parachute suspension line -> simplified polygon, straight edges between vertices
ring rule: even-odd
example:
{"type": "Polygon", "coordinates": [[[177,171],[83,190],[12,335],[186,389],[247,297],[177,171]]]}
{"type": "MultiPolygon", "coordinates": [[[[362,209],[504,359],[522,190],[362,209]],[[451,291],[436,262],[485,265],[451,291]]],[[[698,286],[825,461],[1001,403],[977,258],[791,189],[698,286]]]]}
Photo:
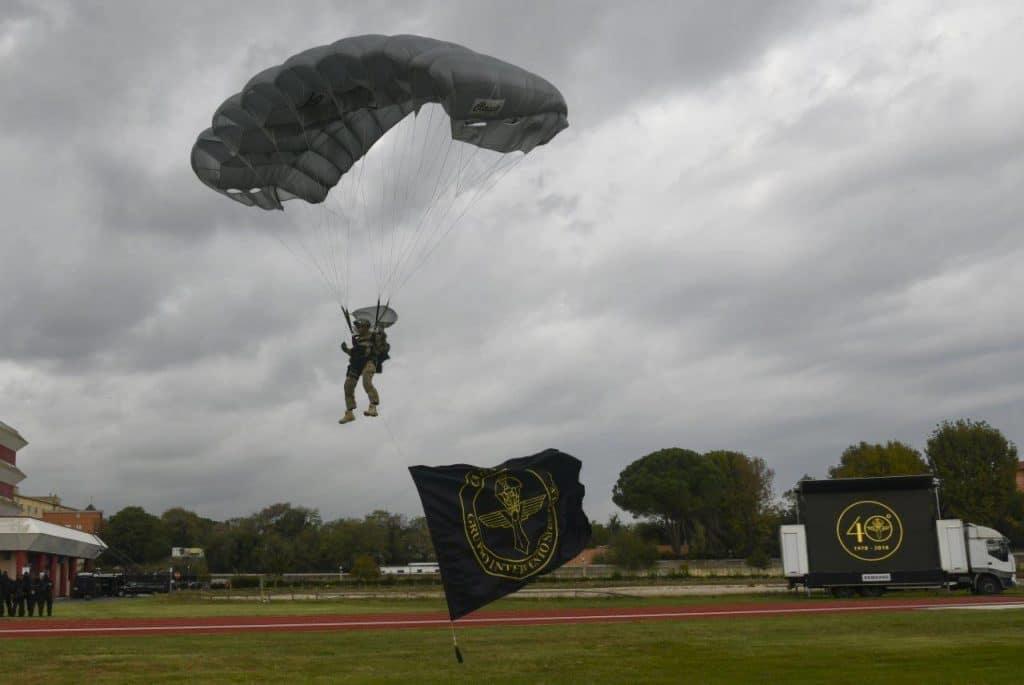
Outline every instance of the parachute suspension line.
{"type": "Polygon", "coordinates": [[[444,195],[445,190],[451,183],[445,179],[445,171],[452,156],[452,149],[456,142],[449,137],[441,164],[436,169],[433,186],[430,193],[430,197],[426,204],[426,208],[421,215],[411,236],[406,242],[398,258],[393,261],[392,276],[385,287],[390,288],[391,284],[404,263],[408,260],[408,255],[415,252],[426,234],[430,233],[430,216],[436,213],[440,198],[444,195]]]}
{"type": "Polygon", "coordinates": [[[347,220],[343,214],[325,206],[318,216],[317,226],[320,237],[320,243],[323,247],[323,257],[330,271],[328,275],[337,292],[339,305],[347,307],[347,263],[343,263],[339,255],[339,250],[335,236],[341,232],[341,227],[347,220]]]}
{"type": "Polygon", "coordinates": [[[418,259],[409,267],[404,278],[400,281],[393,294],[398,294],[414,273],[425,263],[448,234],[458,225],[462,218],[473,206],[486,190],[492,188],[511,171],[519,165],[525,157],[525,154],[519,156],[501,170],[500,174],[494,175],[479,187],[469,203],[448,227],[437,241],[418,259]]]}
{"type": "MultiPolygon", "coordinates": [[[[387,225],[386,212],[390,209],[393,214],[394,207],[394,203],[388,208],[386,194],[391,182],[391,161],[386,154],[379,154],[377,155],[383,180],[380,184],[380,203],[378,215],[379,217],[379,238],[380,242],[378,243],[381,268],[382,274],[386,269],[386,260],[384,246],[387,234],[387,225]]],[[[395,139],[392,137],[392,155],[394,150],[395,139]]],[[[378,291],[380,286],[378,281],[378,291]]]]}
{"type": "Polygon", "coordinates": [[[337,278],[333,276],[334,270],[329,253],[326,249],[320,249],[324,242],[323,238],[317,240],[316,236],[323,233],[323,227],[328,219],[324,216],[311,217],[315,224],[310,227],[301,227],[296,233],[296,240],[303,248],[309,259],[314,265],[331,292],[333,298],[340,304],[345,302],[345,294],[341,291],[341,287],[337,278]],[[309,238],[303,238],[303,231],[309,231],[309,238]]]}
{"type": "MultiPolygon", "coordinates": [[[[321,185],[324,189],[325,200],[324,211],[319,214],[319,227],[321,235],[321,243],[324,247],[324,257],[328,261],[340,306],[347,306],[348,280],[348,260],[342,261],[339,254],[336,236],[340,231],[341,224],[348,225],[349,218],[344,212],[342,207],[336,211],[325,203],[331,189],[321,185]]],[[[308,140],[308,132],[303,124],[303,135],[307,142],[307,147],[312,147],[312,142],[308,140]]],[[[326,160],[334,166],[341,173],[340,168],[331,160],[326,160]]],[[[323,131],[318,135],[327,136],[323,131]]]]}
{"type": "MultiPolygon", "coordinates": [[[[369,234],[370,247],[376,256],[376,266],[375,271],[377,290],[380,290],[382,280],[386,271],[386,259],[385,248],[388,222],[386,216],[388,210],[393,211],[394,206],[389,207],[386,203],[386,193],[390,186],[391,170],[390,160],[387,154],[380,152],[376,155],[378,164],[380,194],[378,202],[377,213],[378,224],[376,236],[369,234]]],[[[391,139],[392,147],[394,147],[394,139],[391,139]]]]}
{"type": "MultiPolygon", "coordinates": [[[[282,207],[282,211],[296,230],[292,232],[296,237],[296,242],[305,254],[307,259],[320,274],[321,282],[330,297],[338,302],[344,309],[346,297],[347,283],[343,284],[338,268],[338,261],[332,240],[329,237],[329,230],[326,214],[321,214],[315,217],[316,225],[312,231],[322,233],[320,241],[330,252],[324,254],[322,259],[316,256],[319,251],[315,249],[302,237],[305,227],[296,226],[296,219],[302,217],[294,217],[282,207]]],[[[312,147],[309,133],[300,115],[290,101],[287,105],[301,128],[303,138],[307,148],[312,147]]],[[[273,143],[276,151],[280,154],[280,147],[273,131],[263,128],[263,132],[273,143]]],[[[275,238],[299,260],[299,255],[275,232],[275,238]]],[[[308,177],[323,189],[326,196],[330,189],[313,177],[308,177]]],[[[245,156],[238,157],[255,173],[255,169],[245,156]]]]}
{"type": "Polygon", "coordinates": [[[339,239],[332,239],[330,224],[325,227],[332,257],[336,277],[339,289],[348,304],[347,299],[350,275],[349,250],[351,230],[351,220],[350,216],[341,211],[329,210],[329,216],[338,217],[337,222],[342,225],[342,230],[334,230],[339,239]],[[346,237],[343,246],[337,244],[343,230],[346,237]]]}
{"type": "MultiPolygon", "coordinates": [[[[430,133],[432,130],[433,118],[435,107],[428,107],[428,120],[426,126],[426,131],[423,137],[423,148],[422,148],[416,174],[418,177],[422,175],[423,163],[426,158],[427,144],[431,137],[430,133]]],[[[419,118],[421,109],[417,109],[415,116],[419,118]]]]}
{"type": "MultiPolygon", "coordinates": [[[[419,122],[415,108],[412,113],[412,126],[399,127],[405,129],[401,133],[405,140],[395,139],[393,146],[397,149],[401,146],[396,173],[396,181],[393,188],[392,227],[389,244],[388,257],[388,272],[385,276],[385,284],[392,279],[395,262],[395,254],[398,247],[400,233],[398,229],[400,223],[404,218],[402,209],[411,207],[409,197],[412,186],[411,178],[412,170],[412,156],[415,145],[419,122]]],[[[382,285],[378,291],[378,295],[383,289],[382,285]]]]}
{"type": "MultiPolygon", "coordinates": [[[[405,192],[404,205],[410,209],[410,220],[412,216],[411,211],[421,198],[417,196],[416,190],[418,186],[417,181],[421,179],[428,180],[430,171],[429,167],[424,173],[424,164],[427,155],[428,145],[433,138],[440,138],[433,124],[434,106],[430,106],[424,130],[420,135],[420,118],[418,109],[415,117],[413,129],[413,136],[410,142],[409,155],[414,154],[413,150],[418,140],[417,136],[422,136],[422,142],[415,177],[413,177],[411,169],[404,188],[405,192]]],[[[416,231],[414,230],[411,235],[406,237],[391,261],[391,271],[386,282],[386,288],[393,282],[401,261],[401,256],[408,248],[409,243],[415,239],[416,231]]],[[[419,213],[420,218],[426,213],[426,208],[419,213]]],[[[429,208],[431,203],[427,202],[425,206],[429,208]]]]}
{"type": "MultiPolygon", "coordinates": [[[[474,184],[479,181],[476,191],[469,201],[450,223],[445,228],[445,222],[455,204],[454,200],[446,207],[443,216],[426,232],[429,236],[423,247],[418,254],[411,252],[404,256],[409,266],[403,266],[402,272],[406,274],[395,290],[396,294],[443,241],[448,234],[458,225],[462,218],[472,207],[485,191],[492,187],[521,160],[521,156],[507,166],[499,176],[495,177],[495,173],[508,158],[504,154],[474,178],[474,184]]],[[[461,190],[457,192],[456,196],[474,185],[470,184],[461,190]]],[[[455,180],[461,180],[462,174],[458,174],[455,180]]]]}
{"type": "MultiPolygon", "coordinates": [[[[444,185],[436,200],[431,203],[424,215],[423,220],[417,228],[413,239],[407,245],[407,249],[403,252],[394,269],[396,279],[402,274],[408,274],[409,269],[415,270],[410,264],[417,265],[433,250],[448,231],[444,230],[445,222],[455,206],[461,193],[462,178],[467,168],[467,162],[460,146],[460,161],[455,164],[452,171],[444,180],[444,185]],[[447,196],[447,202],[441,200],[447,196]]],[[[408,280],[406,275],[392,294],[396,293],[403,283],[408,280]]]]}
{"type": "Polygon", "coordinates": [[[352,267],[353,226],[364,214],[360,208],[365,203],[362,191],[363,164],[361,158],[354,161],[335,187],[326,197],[318,213],[323,220],[323,234],[321,240],[325,252],[331,259],[338,289],[342,296],[342,303],[347,304],[347,296],[350,291],[352,267]]]}
{"type": "Polygon", "coordinates": [[[343,176],[339,185],[341,192],[337,198],[340,209],[345,219],[344,226],[345,236],[343,250],[344,255],[343,259],[344,293],[350,293],[351,277],[351,269],[353,237],[353,224],[361,217],[365,217],[365,196],[363,190],[363,177],[365,166],[362,159],[357,159],[349,168],[349,172],[353,172],[353,167],[358,165],[358,171],[351,173],[347,173],[343,176]]]}
{"type": "Polygon", "coordinates": [[[329,208],[325,208],[324,212],[318,218],[318,231],[321,237],[320,239],[325,248],[324,253],[324,258],[330,271],[329,275],[338,291],[339,303],[346,304],[342,285],[342,279],[339,272],[337,249],[331,235],[331,227],[332,219],[338,222],[342,221],[339,215],[329,208]]]}
{"type": "MultiPolygon", "coordinates": [[[[384,262],[385,269],[383,275],[384,280],[388,278],[389,266],[393,261],[393,254],[396,237],[399,216],[398,209],[398,190],[401,178],[402,166],[405,160],[403,155],[399,153],[401,140],[406,128],[399,123],[392,130],[390,135],[391,141],[391,163],[387,165],[389,177],[382,190],[390,190],[391,199],[390,204],[390,229],[387,234],[386,245],[382,245],[382,253],[387,255],[384,262]]],[[[378,282],[378,295],[381,291],[382,283],[378,282]]]]}
{"type": "Polygon", "coordinates": [[[347,308],[356,271],[371,270],[379,301],[392,300],[487,192],[519,163],[523,155],[499,153],[451,138],[451,125],[440,104],[426,103],[409,110],[412,120],[406,115],[385,132],[384,127],[393,120],[373,111],[368,126],[376,125],[382,136],[391,135],[390,144],[377,138],[373,156],[368,148],[349,168],[333,189],[318,181],[325,197],[324,203],[303,205],[289,202],[286,213],[294,224],[303,224],[278,240],[294,254],[298,251],[315,269],[340,307],[347,308]],[[360,253],[365,256],[366,267],[356,268],[360,253]],[[368,250],[360,252],[364,232],[368,250]],[[303,209],[316,215],[303,216],[303,209]]]}
{"type": "Polygon", "coordinates": [[[473,146],[473,151],[463,165],[462,159],[466,144],[460,144],[460,162],[458,170],[453,177],[454,189],[451,197],[451,201],[447,203],[441,216],[434,225],[432,232],[436,233],[438,229],[442,226],[455,205],[456,201],[462,194],[465,190],[464,177],[468,168],[479,152],[481,148],[473,146]]]}
{"type": "MultiPolygon", "coordinates": [[[[356,187],[359,197],[359,209],[357,217],[358,227],[366,236],[368,248],[368,261],[373,272],[375,279],[379,279],[382,266],[382,258],[375,249],[379,243],[374,234],[382,234],[384,230],[383,214],[379,207],[375,217],[370,214],[374,201],[372,194],[368,199],[367,193],[372,191],[372,184],[364,181],[367,174],[372,182],[374,171],[369,158],[371,150],[380,139],[366,147],[360,150],[362,154],[358,161],[360,168],[357,180],[356,187]]],[[[374,110],[368,113],[371,120],[384,136],[384,128],[374,110]]],[[[377,162],[380,166],[378,170],[379,174],[384,175],[383,160],[379,159],[380,155],[372,155],[378,158],[377,162]]],[[[382,194],[384,184],[378,180],[376,185],[381,187],[382,194]]],[[[342,182],[348,181],[348,174],[342,178],[342,182]]]]}
{"type": "MultiPolygon", "coordinates": [[[[356,177],[354,193],[358,195],[358,201],[356,215],[361,220],[368,235],[368,242],[371,248],[370,261],[375,277],[379,278],[377,265],[372,250],[372,233],[369,224],[365,186],[363,182],[364,174],[367,164],[365,154],[356,162],[359,166],[359,171],[356,177]]],[[[349,249],[351,249],[351,240],[348,244],[349,249]]]]}
{"type": "MultiPolygon", "coordinates": [[[[465,188],[464,180],[465,182],[466,173],[470,166],[476,158],[481,149],[479,146],[473,146],[473,149],[469,156],[466,160],[464,165],[460,169],[456,179],[457,182],[455,192],[455,197],[459,197],[465,188]]],[[[465,145],[462,146],[464,149],[465,145]]]]}
{"type": "MultiPolygon", "coordinates": [[[[401,273],[410,256],[415,254],[424,238],[437,230],[440,220],[430,221],[431,215],[437,216],[441,209],[442,204],[441,199],[447,196],[453,185],[457,183],[462,165],[463,145],[447,136],[447,145],[442,163],[438,170],[433,190],[429,202],[419,221],[411,239],[407,243],[407,247],[399,259],[399,263],[394,270],[396,274],[401,273]],[[452,147],[458,147],[460,160],[456,161],[451,154],[452,147]],[[448,161],[452,160],[452,169],[448,171],[448,161]]],[[[449,205],[453,204],[456,196],[452,196],[449,205]]]]}
{"type": "Polygon", "coordinates": [[[391,185],[392,197],[390,235],[381,235],[388,232],[383,227],[372,241],[371,247],[375,262],[380,268],[376,271],[378,292],[383,295],[400,274],[400,265],[406,261],[404,255],[414,248],[430,215],[437,212],[436,202],[449,184],[449,164],[451,145],[450,126],[434,125],[434,109],[441,106],[430,103],[428,117],[421,117],[420,110],[415,110],[412,122],[405,122],[399,129],[409,129],[392,132],[391,156],[398,157],[398,163],[387,167],[382,156],[380,170],[384,181],[382,191],[386,192],[387,186],[391,185]],[[419,198],[415,196],[418,187],[414,183],[416,179],[428,180],[433,174],[434,178],[433,188],[424,210],[420,212],[416,230],[411,232],[399,229],[403,223],[414,216],[411,212],[419,198]],[[420,140],[419,148],[421,152],[418,164],[414,165],[412,157],[420,140]],[[447,143],[445,155],[439,167],[435,161],[440,155],[440,149],[447,143]],[[421,118],[426,120],[426,131],[421,131],[421,118]],[[439,154],[427,154],[435,148],[439,154]]]}
{"type": "MultiPolygon", "coordinates": [[[[439,150],[444,141],[444,137],[437,132],[440,127],[434,127],[434,112],[439,106],[429,106],[428,115],[423,134],[418,163],[415,175],[416,179],[429,179],[430,168],[424,171],[424,164],[428,154],[428,146],[435,138],[438,144],[431,146],[439,150]]],[[[406,241],[399,253],[398,259],[392,261],[392,272],[388,280],[389,287],[394,279],[402,260],[402,256],[408,248],[409,243],[415,240],[417,232],[422,222],[418,220],[416,230],[414,230],[410,239],[406,241]]],[[[410,208],[418,198],[414,196],[413,183],[409,182],[405,187],[406,195],[405,202],[410,208]]],[[[432,204],[434,190],[432,187],[430,200],[426,202],[426,209],[420,215],[421,220],[432,204]]],[[[421,109],[417,109],[414,136],[418,130],[421,109]]],[[[434,159],[433,155],[428,159],[434,159]]]]}
{"type": "MultiPolygon", "coordinates": [[[[298,245],[303,248],[306,255],[305,260],[285,241],[276,233],[272,234],[278,242],[299,261],[310,261],[321,275],[320,284],[326,290],[327,294],[331,299],[340,300],[339,296],[336,289],[331,287],[330,281],[325,272],[321,269],[318,261],[310,252],[308,248],[301,240],[297,240],[298,245]]],[[[293,221],[290,217],[288,221],[293,221]]]]}
{"type": "Polygon", "coordinates": [[[380,413],[379,417],[382,421],[397,452],[404,462],[406,458],[404,451],[384,413],[380,413]]]}
{"type": "MultiPolygon", "coordinates": [[[[403,261],[403,256],[416,242],[419,232],[434,206],[436,191],[445,167],[444,163],[437,170],[437,174],[430,198],[425,204],[425,208],[419,215],[416,227],[401,243],[394,242],[396,249],[391,252],[389,260],[389,271],[381,286],[381,291],[388,290],[395,279],[403,261]]],[[[426,174],[421,174],[428,144],[432,137],[438,138],[440,143],[444,144],[441,136],[436,134],[434,128],[429,126],[423,136],[423,144],[417,172],[417,178],[429,178],[430,174],[429,166],[426,174]]],[[[416,199],[412,197],[414,185],[411,179],[408,175],[405,183],[403,205],[411,210],[416,199]]],[[[416,115],[413,128],[413,136],[407,153],[411,155],[420,118],[416,115]]],[[[396,223],[393,235],[397,238],[398,232],[396,223]]],[[[428,122],[432,122],[433,108],[431,108],[431,118],[428,122]]]]}
{"type": "MultiPolygon", "coordinates": [[[[345,305],[346,295],[338,268],[337,260],[330,236],[330,217],[335,215],[326,206],[322,212],[314,213],[306,218],[310,226],[297,226],[294,232],[296,242],[302,247],[310,262],[312,262],[331,292],[332,298],[336,300],[339,305],[345,305]],[[302,237],[308,235],[308,240],[302,237]]],[[[300,221],[302,217],[294,217],[300,221]]],[[[293,226],[296,221],[292,220],[293,226]]]]}
{"type": "MultiPolygon", "coordinates": [[[[345,251],[345,291],[346,293],[350,292],[351,278],[351,255],[352,233],[352,223],[350,220],[346,225],[346,237],[344,249],[345,251]]],[[[360,177],[361,175],[361,168],[360,170],[360,177]]]]}
{"type": "MultiPolygon", "coordinates": [[[[447,218],[463,190],[463,181],[467,170],[481,148],[474,146],[468,158],[464,160],[466,144],[459,144],[459,159],[452,176],[445,188],[442,196],[448,196],[448,192],[454,183],[454,189],[448,202],[444,204],[444,210],[436,221],[427,228],[426,235],[437,234],[447,218]]],[[[436,207],[440,208],[441,202],[433,202],[428,212],[436,207]]],[[[428,237],[427,244],[431,244],[428,237]]]]}

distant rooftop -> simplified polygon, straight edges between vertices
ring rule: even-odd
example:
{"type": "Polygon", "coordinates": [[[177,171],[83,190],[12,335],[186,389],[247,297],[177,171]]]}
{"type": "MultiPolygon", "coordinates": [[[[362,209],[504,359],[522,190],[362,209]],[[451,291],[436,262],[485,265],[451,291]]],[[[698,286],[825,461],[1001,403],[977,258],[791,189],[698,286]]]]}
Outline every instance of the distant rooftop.
{"type": "Polygon", "coordinates": [[[62,504],[61,498],[55,494],[41,495],[24,495],[19,492],[19,497],[26,499],[30,499],[49,504],[58,506],[62,504]]]}

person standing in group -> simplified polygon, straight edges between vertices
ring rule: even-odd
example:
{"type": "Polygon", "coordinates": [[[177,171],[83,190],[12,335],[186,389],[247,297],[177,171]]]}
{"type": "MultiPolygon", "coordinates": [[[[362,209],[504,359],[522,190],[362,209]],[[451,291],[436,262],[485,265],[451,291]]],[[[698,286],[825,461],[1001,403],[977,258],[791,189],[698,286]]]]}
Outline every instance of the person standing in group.
{"type": "Polygon", "coordinates": [[[35,585],[29,573],[27,572],[23,574],[23,580],[25,588],[25,592],[27,608],[27,615],[30,617],[34,616],[35,604],[35,585]]]}
{"type": "Polygon", "coordinates": [[[0,575],[0,617],[4,616],[6,610],[8,605],[8,594],[9,590],[8,586],[9,582],[8,576],[5,569],[0,575]]]}
{"type": "Polygon", "coordinates": [[[44,571],[40,577],[37,598],[38,613],[41,618],[43,615],[43,610],[45,605],[47,616],[52,616],[53,596],[53,584],[48,573],[44,571]]]}
{"type": "Polygon", "coordinates": [[[15,616],[15,588],[16,582],[10,578],[10,577],[5,569],[0,580],[6,588],[6,602],[7,614],[12,617],[15,616]]]}
{"type": "Polygon", "coordinates": [[[25,608],[27,593],[26,589],[30,584],[29,578],[26,572],[22,578],[17,578],[13,581],[16,607],[18,616],[21,617],[25,616],[25,608]]]}

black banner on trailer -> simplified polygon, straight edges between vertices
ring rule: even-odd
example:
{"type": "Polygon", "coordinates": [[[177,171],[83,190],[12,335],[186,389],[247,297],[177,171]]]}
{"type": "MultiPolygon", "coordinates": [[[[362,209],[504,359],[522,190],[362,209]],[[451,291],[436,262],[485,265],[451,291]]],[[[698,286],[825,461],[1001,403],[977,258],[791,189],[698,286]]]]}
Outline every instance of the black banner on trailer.
{"type": "Polygon", "coordinates": [[[836,479],[821,481],[801,481],[800,486],[800,505],[807,536],[808,564],[808,584],[812,586],[837,586],[872,583],[889,586],[939,583],[942,577],[935,523],[938,517],[935,479],[929,475],[900,477],[836,479]]]}

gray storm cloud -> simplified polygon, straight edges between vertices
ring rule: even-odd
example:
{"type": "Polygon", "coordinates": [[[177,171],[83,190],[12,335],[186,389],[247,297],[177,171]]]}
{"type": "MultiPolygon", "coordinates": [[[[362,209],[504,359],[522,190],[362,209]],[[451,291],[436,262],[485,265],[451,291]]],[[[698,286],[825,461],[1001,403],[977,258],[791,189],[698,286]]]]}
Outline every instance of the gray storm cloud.
{"type": "Polygon", "coordinates": [[[555,446],[582,459],[588,514],[601,520],[614,511],[609,491],[625,464],[658,448],[739,449],[768,460],[780,494],[805,472],[822,476],[849,443],[900,439],[921,447],[937,421],[962,416],[987,420],[1017,442],[1024,400],[1022,199],[1024,96],[1017,35],[1023,12],[1015,7],[869,3],[522,3],[510,22],[501,4],[406,2],[352,12],[335,3],[224,3],[215,17],[203,6],[172,8],[163,3],[7,3],[0,11],[0,145],[5,203],[0,300],[0,417],[31,440],[20,456],[26,493],[57,492],[73,505],[91,502],[111,514],[132,503],[157,513],[178,504],[215,518],[244,515],[278,500],[319,508],[326,518],[383,508],[413,514],[419,505],[404,467],[417,463],[492,463],[555,446]],[[205,189],[189,169],[189,149],[217,106],[252,74],[306,48],[360,33],[415,33],[464,44],[544,75],[565,94],[571,127],[529,155],[458,226],[393,303],[402,318],[392,333],[393,359],[380,379],[383,417],[341,427],[344,323],[309,265],[280,246],[280,216],[259,216],[205,189]]]}

